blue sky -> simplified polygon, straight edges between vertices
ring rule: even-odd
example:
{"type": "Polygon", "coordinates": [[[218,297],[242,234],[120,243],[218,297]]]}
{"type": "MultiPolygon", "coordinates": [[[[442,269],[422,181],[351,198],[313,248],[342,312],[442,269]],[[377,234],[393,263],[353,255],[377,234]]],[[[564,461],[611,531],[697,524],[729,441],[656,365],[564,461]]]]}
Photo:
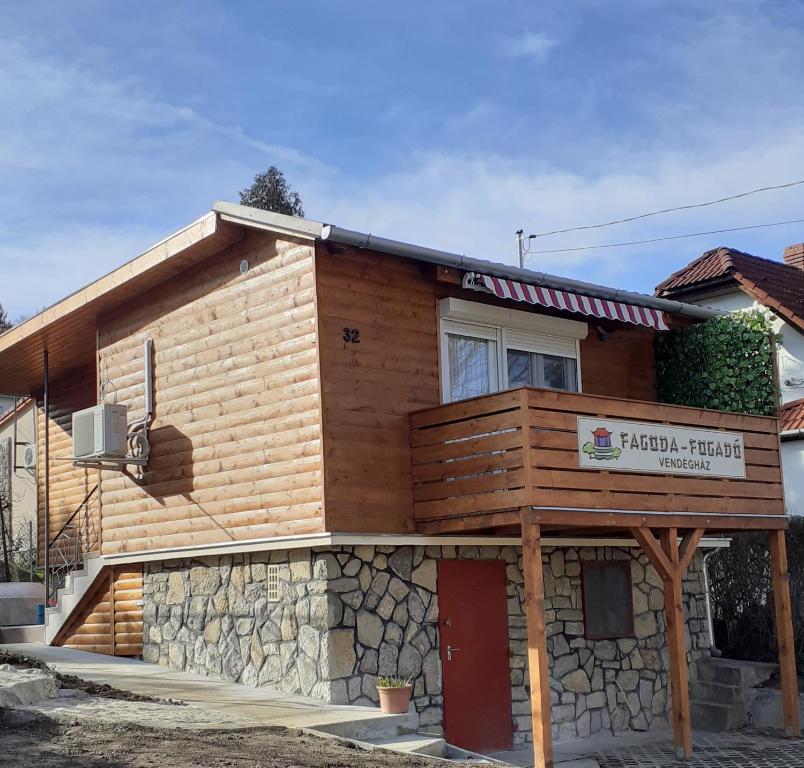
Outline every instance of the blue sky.
{"type": "MultiPolygon", "coordinates": [[[[0,50],[0,300],[13,319],[39,309],[104,273],[205,212],[216,198],[237,201],[237,192],[270,163],[280,166],[299,193],[311,218],[478,257],[514,263],[514,230],[540,231],[599,221],[804,178],[804,44],[804,4],[799,2],[651,0],[532,2],[236,2],[118,2],[114,0],[20,3],[0,0],[4,22],[0,50]]],[[[804,224],[621,249],[533,256],[529,267],[643,291],[708,248],[725,244],[777,259],[785,245],[804,240],[804,224]]],[[[604,230],[545,238],[533,248],[561,248],[804,218],[803,187],[689,213],[680,213],[604,230]]]]}

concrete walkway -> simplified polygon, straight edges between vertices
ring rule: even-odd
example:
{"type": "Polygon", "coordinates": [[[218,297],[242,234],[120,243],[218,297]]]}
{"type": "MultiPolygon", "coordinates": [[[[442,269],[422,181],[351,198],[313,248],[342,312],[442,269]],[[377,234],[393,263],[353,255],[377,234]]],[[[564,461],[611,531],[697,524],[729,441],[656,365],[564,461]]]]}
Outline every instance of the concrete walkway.
{"type": "Polygon", "coordinates": [[[73,675],[92,682],[106,684],[122,690],[165,699],[175,699],[206,710],[242,716],[254,720],[255,724],[314,730],[354,739],[371,739],[395,735],[401,730],[416,731],[419,719],[415,714],[399,715],[385,715],[377,708],[334,705],[261,687],[255,688],[214,678],[170,670],[136,660],[36,644],[7,644],[0,648],[40,659],[60,673],[73,675]]]}

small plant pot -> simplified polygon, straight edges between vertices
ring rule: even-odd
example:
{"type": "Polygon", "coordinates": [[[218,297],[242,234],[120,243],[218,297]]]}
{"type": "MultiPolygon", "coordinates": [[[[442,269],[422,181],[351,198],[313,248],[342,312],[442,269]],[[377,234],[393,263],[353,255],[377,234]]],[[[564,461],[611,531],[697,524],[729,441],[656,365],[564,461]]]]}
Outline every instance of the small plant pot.
{"type": "Polygon", "coordinates": [[[410,700],[412,692],[412,685],[408,685],[401,687],[377,687],[382,712],[388,714],[404,714],[408,712],[410,700]]]}

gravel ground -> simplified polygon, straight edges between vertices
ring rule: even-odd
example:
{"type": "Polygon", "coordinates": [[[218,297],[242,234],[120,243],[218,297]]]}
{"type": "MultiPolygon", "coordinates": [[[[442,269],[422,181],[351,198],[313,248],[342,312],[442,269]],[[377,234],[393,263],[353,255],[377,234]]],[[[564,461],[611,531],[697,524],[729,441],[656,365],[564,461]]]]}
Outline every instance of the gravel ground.
{"type": "Polygon", "coordinates": [[[379,750],[365,751],[334,739],[317,738],[297,731],[278,728],[246,728],[222,730],[196,730],[102,723],[83,719],[64,722],[29,711],[0,710],[0,768],[335,768],[432,768],[434,762],[379,750]]]}
{"type": "Polygon", "coordinates": [[[45,700],[30,705],[14,707],[14,711],[40,715],[65,724],[87,721],[111,726],[117,724],[124,726],[129,724],[153,728],[220,729],[255,727],[255,721],[235,713],[216,712],[189,705],[176,706],[172,703],[156,701],[135,701],[107,696],[88,695],[82,691],[62,688],[58,698],[45,700]]]}
{"type": "Polygon", "coordinates": [[[48,670],[60,684],[59,696],[27,706],[0,710],[0,768],[236,768],[422,768],[432,768],[432,761],[379,750],[365,751],[337,739],[321,738],[284,728],[254,727],[254,721],[234,713],[215,712],[177,702],[156,699],[58,674],[38,660],[0,651],[0,663],[48,670]]]}

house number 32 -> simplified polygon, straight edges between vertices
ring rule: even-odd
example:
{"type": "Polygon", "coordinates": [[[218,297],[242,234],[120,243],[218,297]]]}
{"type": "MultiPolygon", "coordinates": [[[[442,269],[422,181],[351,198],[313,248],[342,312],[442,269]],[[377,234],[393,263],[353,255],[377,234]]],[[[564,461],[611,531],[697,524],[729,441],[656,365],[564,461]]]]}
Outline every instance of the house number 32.
{"type": "Polygon", "coordinates": [[[359,328],[347,328],[349,327],[343,329],[343,341],[348,343],[359,344],[360,342],[360,332],[359,328]]]}

